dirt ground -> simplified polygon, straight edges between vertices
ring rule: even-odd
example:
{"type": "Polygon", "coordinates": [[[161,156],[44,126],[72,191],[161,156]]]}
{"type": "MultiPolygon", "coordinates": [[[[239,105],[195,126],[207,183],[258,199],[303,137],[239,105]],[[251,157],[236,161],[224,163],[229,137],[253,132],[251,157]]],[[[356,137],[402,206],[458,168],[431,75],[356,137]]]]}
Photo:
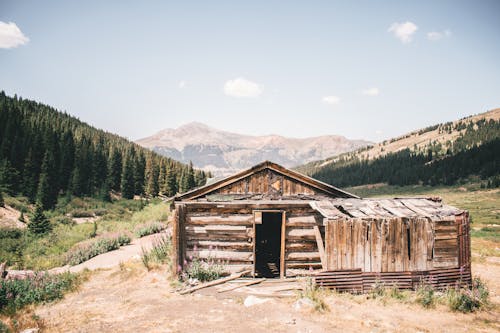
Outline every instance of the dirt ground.
{"type": "Polygon", "coordinates": [[[500,328],[498,308],[500,301],[500,265],[488,262],[473,265],[473,274],[481,276],[491,288],[492,300],[497,304],[492,310],[469,314],[453,313],[443,306],[428,310],[416,305],[391,300],[385,304],[379,300],[369,300],[366,296],[332,295],[326,297],[330,310],[322,314],[310,309],[295,310],[293,305],[297,297],[274,298],[265,303],[247,307],[243,304],[247,294],[235,292],[219,293],[213,289],[206,289],[202,292],[183,296],[175,293],[163,269],[147,272],[137,260],[114,268],[94,272],[89,280],[76,292],[68,295],[60,302],[37,307],[34,312],[41,318],[47,332],[262,332],[498,332],[500,328]]]}

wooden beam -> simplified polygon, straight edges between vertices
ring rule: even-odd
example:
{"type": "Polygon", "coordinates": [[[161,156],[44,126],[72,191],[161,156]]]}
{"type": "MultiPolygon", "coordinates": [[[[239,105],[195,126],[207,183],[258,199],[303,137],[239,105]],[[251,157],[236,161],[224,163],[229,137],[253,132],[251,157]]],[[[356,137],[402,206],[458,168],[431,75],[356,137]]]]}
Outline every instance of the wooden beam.
{"type": "Polygon", "coordinates": [[[237,279],[251,272],[250,270],[247,270],[242,272],[230,275],[230,276],[212,281],[198,285],[194,287],[181,291],[180,294],[183,295],[194,292],[195,291],[209,287],[217,285],[233,280],[237,279]]]}
{"type": "Polygon", "coordinates": [[[316,225],[313,227],[315,235],[321,262],[322,263],[322,267],[325,271],[327,269],[327,265],[325,253],[324,245],[320,230],[319,231],[319,227],[316,225]]]}
{"type": "Polygon", "coordinates": [[[280,255],[281,253],[280,260],[280,278],[283,279],[286,275],[285,258],[285,254],[286,234],[286,213],[284,210],[282,213],[281,239],[281,250],[280,255]]]}
{"type": "Polygon", "coordinates": [[[255,279],[253,280],[239,285],[233,286],[230,287],[222,290],[219,290],[218,293],[221,293],[234,290],[243,287],[258,284],[264,281],[266,281],[266,278],[261,278],[263,279],[255,279]]]}

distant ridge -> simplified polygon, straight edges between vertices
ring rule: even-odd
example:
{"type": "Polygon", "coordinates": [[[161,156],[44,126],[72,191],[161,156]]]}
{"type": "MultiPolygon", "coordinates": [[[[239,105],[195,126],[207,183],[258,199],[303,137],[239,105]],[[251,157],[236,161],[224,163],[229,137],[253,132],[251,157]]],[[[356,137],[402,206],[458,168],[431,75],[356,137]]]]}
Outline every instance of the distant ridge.
{"type": "Polygon", "coordinates": [[[424,184],[431,185],[451,185],[470,176],[479,176],[482,180],[484,186],[495,186],[500,180],[499,168],[500,162],[499,146],[500,142],[500,107],[487,112],[444,123],[431,126],[351,152],[337,155],[324,160],[315,161],[296,168],[300,172],[328,183],[343,187],[379,183],[388,183],[394,185],[424,184]]]}
{"type": "Polygon", "coordinates": [[[165,156],[173,158],[179,161],[187,162],[192,161],[195,167],[210,171],[218,175],[226,175],[252,166],[265,160],[270,160],[286,167],[293,167],[330,156],[354,150],[369,145],[370,141],[358,140],[350,140],[342,136],[334,135],[321,136],[308,138],[289,138],[277,135],[253,136],[234,133],[213,128],[198,122],[193,122],[174,129],[164,129],[153,135],[136,141],[140,145],[165,156]]]}

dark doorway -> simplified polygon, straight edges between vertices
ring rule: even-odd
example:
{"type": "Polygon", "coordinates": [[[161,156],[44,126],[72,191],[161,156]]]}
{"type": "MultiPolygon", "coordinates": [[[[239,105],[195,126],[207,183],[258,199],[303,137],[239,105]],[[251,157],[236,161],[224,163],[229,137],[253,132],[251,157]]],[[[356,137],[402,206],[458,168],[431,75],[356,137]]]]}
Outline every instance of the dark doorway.
{"type": "Polygon", "coordinates": [[[281,235],[282,231],[282,212],[262,212],[262,224],[255,224],[255,234],[256,238],[255,251],[255,275],[261,277],[266,277],[271,278],[280,276],[281,235]]]}

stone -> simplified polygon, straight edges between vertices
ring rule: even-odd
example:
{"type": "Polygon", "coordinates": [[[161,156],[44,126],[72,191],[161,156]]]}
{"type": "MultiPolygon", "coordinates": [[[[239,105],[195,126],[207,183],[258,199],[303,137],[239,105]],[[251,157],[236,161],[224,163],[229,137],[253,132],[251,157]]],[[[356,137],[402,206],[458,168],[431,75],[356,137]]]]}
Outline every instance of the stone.
{"type": "Polygon", "coordinates": [[[272,299],[266,298],[261,298],[251,295],[247,297],[246,298],[244,301],[244,305],[247,307],[265,303],[271,300],[272,299]]]}

